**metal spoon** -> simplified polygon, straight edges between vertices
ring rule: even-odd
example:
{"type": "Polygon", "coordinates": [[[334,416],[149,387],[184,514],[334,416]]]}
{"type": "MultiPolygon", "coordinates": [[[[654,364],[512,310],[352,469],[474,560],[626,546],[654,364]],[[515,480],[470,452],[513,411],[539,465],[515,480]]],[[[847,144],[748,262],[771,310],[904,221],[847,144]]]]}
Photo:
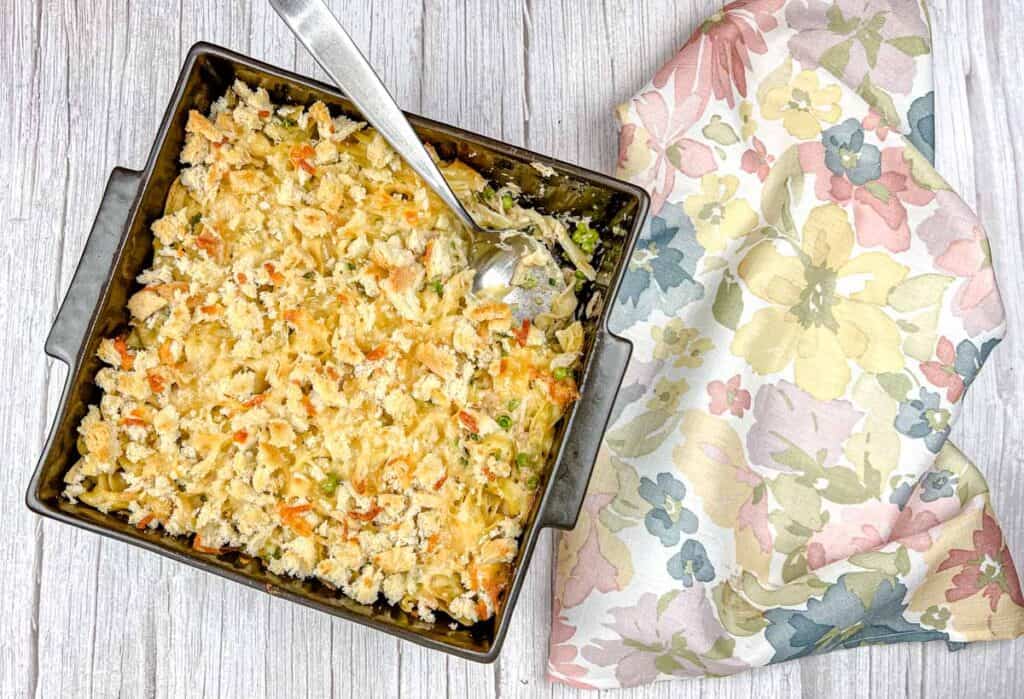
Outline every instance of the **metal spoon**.
{"type": "Polygon", "coordinates": [[[555,284],[511,285],[520,260],[541,248],[550,259],[550,252],[542,243],[523,231],[486,229],[479,225],[465,209],[448,184],[400,109],[367,60],[338,21],[321,0],[269,0],[271,5],[307,49],[369,122],[451,210],[468,229],[471,237],[469,263],[475,271],[473,292],[498,295],[513,307],[513,315],[519,320],[529,319],[550,308],[554,297],[565,288],[558,274],[555,284]]]}

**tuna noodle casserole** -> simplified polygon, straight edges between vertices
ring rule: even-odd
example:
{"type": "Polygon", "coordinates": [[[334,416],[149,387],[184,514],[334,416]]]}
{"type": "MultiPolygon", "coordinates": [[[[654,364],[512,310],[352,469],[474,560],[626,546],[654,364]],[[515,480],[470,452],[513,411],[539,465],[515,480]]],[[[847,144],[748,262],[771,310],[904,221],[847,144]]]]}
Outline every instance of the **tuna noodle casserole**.
{"type": "Polygon", "coordinates": [[[502,301],[473,297],[465,236],[457,222],[374,130],[316,104],[309,107],[273,105],[266,93],[239,82],[204,115],[190,113],[180,175],[170,190],[164,216],[153,224],[154,259],[128,304],[132,322],[126,334],[101,341],[98,354],[106,365],[95,377],[103,396],[79,424],[79,459],[66,476],[65,496],[107,512],[122,512],[134,525],[190,537],[195,550],[258,557],[274,573],[316,578],[364,604],[384,599],[431,622],[439,610],[465,625],[492,617],[501,602],[522,527],[546,474],[556,424],[577,395],[574,375],[584,342],[573,288],[594,276],[590,258],[599,242],[585,220],[567,224],[520,205],[515,187],[491,188],[479,174],[459,161],[442,166],[447,178],[478,220],[491,227],[526,226],[573,263],[567,270],[538,261],[516,284],[549,284],[561,290],[552,312],[519,324],[502,301]]]}

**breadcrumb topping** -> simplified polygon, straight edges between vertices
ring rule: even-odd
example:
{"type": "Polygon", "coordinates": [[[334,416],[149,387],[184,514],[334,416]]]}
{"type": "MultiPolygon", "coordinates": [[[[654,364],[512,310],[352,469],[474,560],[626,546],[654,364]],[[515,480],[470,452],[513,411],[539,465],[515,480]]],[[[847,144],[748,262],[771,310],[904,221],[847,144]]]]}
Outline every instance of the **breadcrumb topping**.
{"type": "MultiPolygon", "coordinates": [[[[190,112],[180,174],[168,194],[164,216],[153,223],[154,259],[128,303],[131,324],[126,334],[101,341],[97,355],[107,364],[95,377],[103,395],[79,424],[79,459],[66,476],[65,496],[107,512],[122,512],[134,525],[191,537],[195,550],[215,555],[232,549],[260,559],[274,573],[317,578],[363,604],[386,600],[431,622],[437,610],[466,625],[490,618],[501,604],[525,519],[545,477],[556,424],[577,395],[573,374],[583,347],[583,328],[575,321],[574,270],[561,270],[549,283],[565,287],[550,314],[517,324],[507,304],[472,296],[465,235],[460,225],[374,130],[315,103],[308,108],[274,105],[265,91],[239,82],[205,114],[190,112]]],[[[488,225],[528,225],[549,245],[570,238],[561,222],[520,205],[514,189],[493,190],[479,174],[459,161],[441,167],[474,215],[488,225]]]]}

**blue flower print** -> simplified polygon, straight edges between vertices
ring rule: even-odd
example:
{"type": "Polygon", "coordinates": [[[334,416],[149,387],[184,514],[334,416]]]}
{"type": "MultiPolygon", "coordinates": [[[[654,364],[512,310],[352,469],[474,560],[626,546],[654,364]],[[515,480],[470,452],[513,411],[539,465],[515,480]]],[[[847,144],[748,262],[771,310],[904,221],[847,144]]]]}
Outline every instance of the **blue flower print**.
{"type": "Polygon", "coordinates": [[[999,344],[1001,338],[992,338],[983,343],[980,348],[975,346],[970,340],[963,340],[957,345],[954,366],[956,373],[962,377],[965,391],[970,386],[993,349],[999,344]]]}
{"type": "Polygon", "coordinates": [[[947,470],[927,472],[921,482],[921,500],[925,502],[932,502],[938,499],[946,497],[951,497],[954,493],[954,488],[957,483],[957,479],[953,473],[947,470]]]}
{"type": "Polygon", "coordinates": [[[671,317],[684,306],[703,297],[705,288],[695,279],[697,264],[703,253],[703,248],[697,243],[695,229],[681,208],[671,203],[666,203],[657,215],[652,216],[640,235],[624,276],[611,321],[614,329],[623,330],[648,317],[656,308],[671,317]]]}
{"type": "Polygon", "coordinates": [[[642,476],[638,491],[639,495],[653,507],[645,517],[645,526],[652,535],[657,536],[664,546],[675,546],[679,541],[682,533],[692,534],[697,531],[698,521],[694,514],[681,505],[686,493],[685,485],[668,473],[659,473],[656,482],[642,476]]]}
{"type": "Polygon", "coordinates": [[[923,438],[928,449],[934,453],[938,453],[949,434],[951,413],[947,409],[941,408],[939,395],[921,387],[918,398],[901,402],[893,424],[900,433],[916,439],[923,438]]]}
{"type": "Polygon", "coordinates": [[[896,505],[901,512],[904,509],[912,494],[913,490],[913,484],[909,482],[904,482],[895,488],[890,495],[889,502],[896,505]]]}
{"type": "Polygon", "coordinates": [[[852,118],[824,131],[821,138],[825,148],[825,164],[834,175],[845,176],[855,185],[863,185],[881,176],[881,164],[880,151],[876,146],[864,143],[864,131],[859,121],[852,118]]]}
{"type": "Polygon", "coordinates": [[[935,151],[934,106],[934,92],[929,92],[913,101],[908,111],[907,118],[910,128],[907,138],[927,160],[934,165],[935,151]]]}
{"type": "Polygon", "coordinates": [[[688,539],[677,553],[671,557],[667,563],[667,571],[674,578],[679,580],[687,587],[692,587],[694,580],[702,582],[710,582],[714,579],[715,573],[714,567],[708,558],[705,548],[701,543],[693,539],[688,539]]]}
{"type": "Polygon", "coordinates": [[[863,591],[857,594],[847,586],[847,580],[858,573],[842,575],[836,583],[828,588],[821,599],[809,599],[806,610],[778,608],[770,609],[763,613],[770,623],[765,631],[766,638],[776,651],[770,662],[779,662],[843,648],[852,648],[870,644],[911,641],[945,640],[949,637],[944,633],[926,629],[904,619],[906,585],[884,578],[873,591],[868,606],[862,600],[863,591]]]}

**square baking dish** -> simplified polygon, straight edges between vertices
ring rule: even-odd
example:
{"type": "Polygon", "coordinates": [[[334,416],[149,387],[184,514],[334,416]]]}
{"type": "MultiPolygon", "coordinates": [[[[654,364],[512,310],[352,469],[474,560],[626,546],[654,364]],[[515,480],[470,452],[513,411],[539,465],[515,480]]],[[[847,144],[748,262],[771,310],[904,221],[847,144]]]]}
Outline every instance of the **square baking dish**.
{"type": "Polygon", "coordinates": [[[199,43],[190,50],[145,167],[141,172],[117,168],[112,172],[82,257],[46,342],[45,353],[70,367],[61,400],[26,496],[28,508],[39,514],[153,551],[167,557],[333,615],[368,626],[418,644],[478,662],[492,662],[499,653],[539,533],[543,527],[570,529],[575,525],[605,427],[631,352],[631,344],[607,330],[607,317],[650,203],[645,192],[634,185],[476,134],[414,115],[408,115],[415,131],[445,159],[459,157],[495,183],[515,182],[523,191],[525,202],[547,213],[589,216],[607,244],[598,263],[599,277],[579,306],[601,309],[583,320],[587,339],[579,385],[580,397],[559,427],[546,483],[526,523],[509,588],[495,617],[471,627],[450,628],[444,615],[430,624],[382,602],[370,606],[357,603],[317,581],[285,578],[264,570],[258,561],[230,553],[215,555],[194,551],[187,540],[158,531],[138,530],[124,518],[62,499],[63,476],[77,459],[77,425],[100,391],[93,383],[101,362],[95,357],[98,342],[127,326],[126,301],[138,286],[134,278],[152,261],[151,223],[162,215],[166,195],[179,170],[178,156],[184,141],[187,113],[193,108],[205,113],[214,99],[226,92],[236,78],[267,89],[275,103],[309,104],[320,99],[334,112],[360,118],[359,112],[334,88],[210,44],[199,43]],[[553,169],[554,175],[543,176],[535,163],[553,169]]]}

